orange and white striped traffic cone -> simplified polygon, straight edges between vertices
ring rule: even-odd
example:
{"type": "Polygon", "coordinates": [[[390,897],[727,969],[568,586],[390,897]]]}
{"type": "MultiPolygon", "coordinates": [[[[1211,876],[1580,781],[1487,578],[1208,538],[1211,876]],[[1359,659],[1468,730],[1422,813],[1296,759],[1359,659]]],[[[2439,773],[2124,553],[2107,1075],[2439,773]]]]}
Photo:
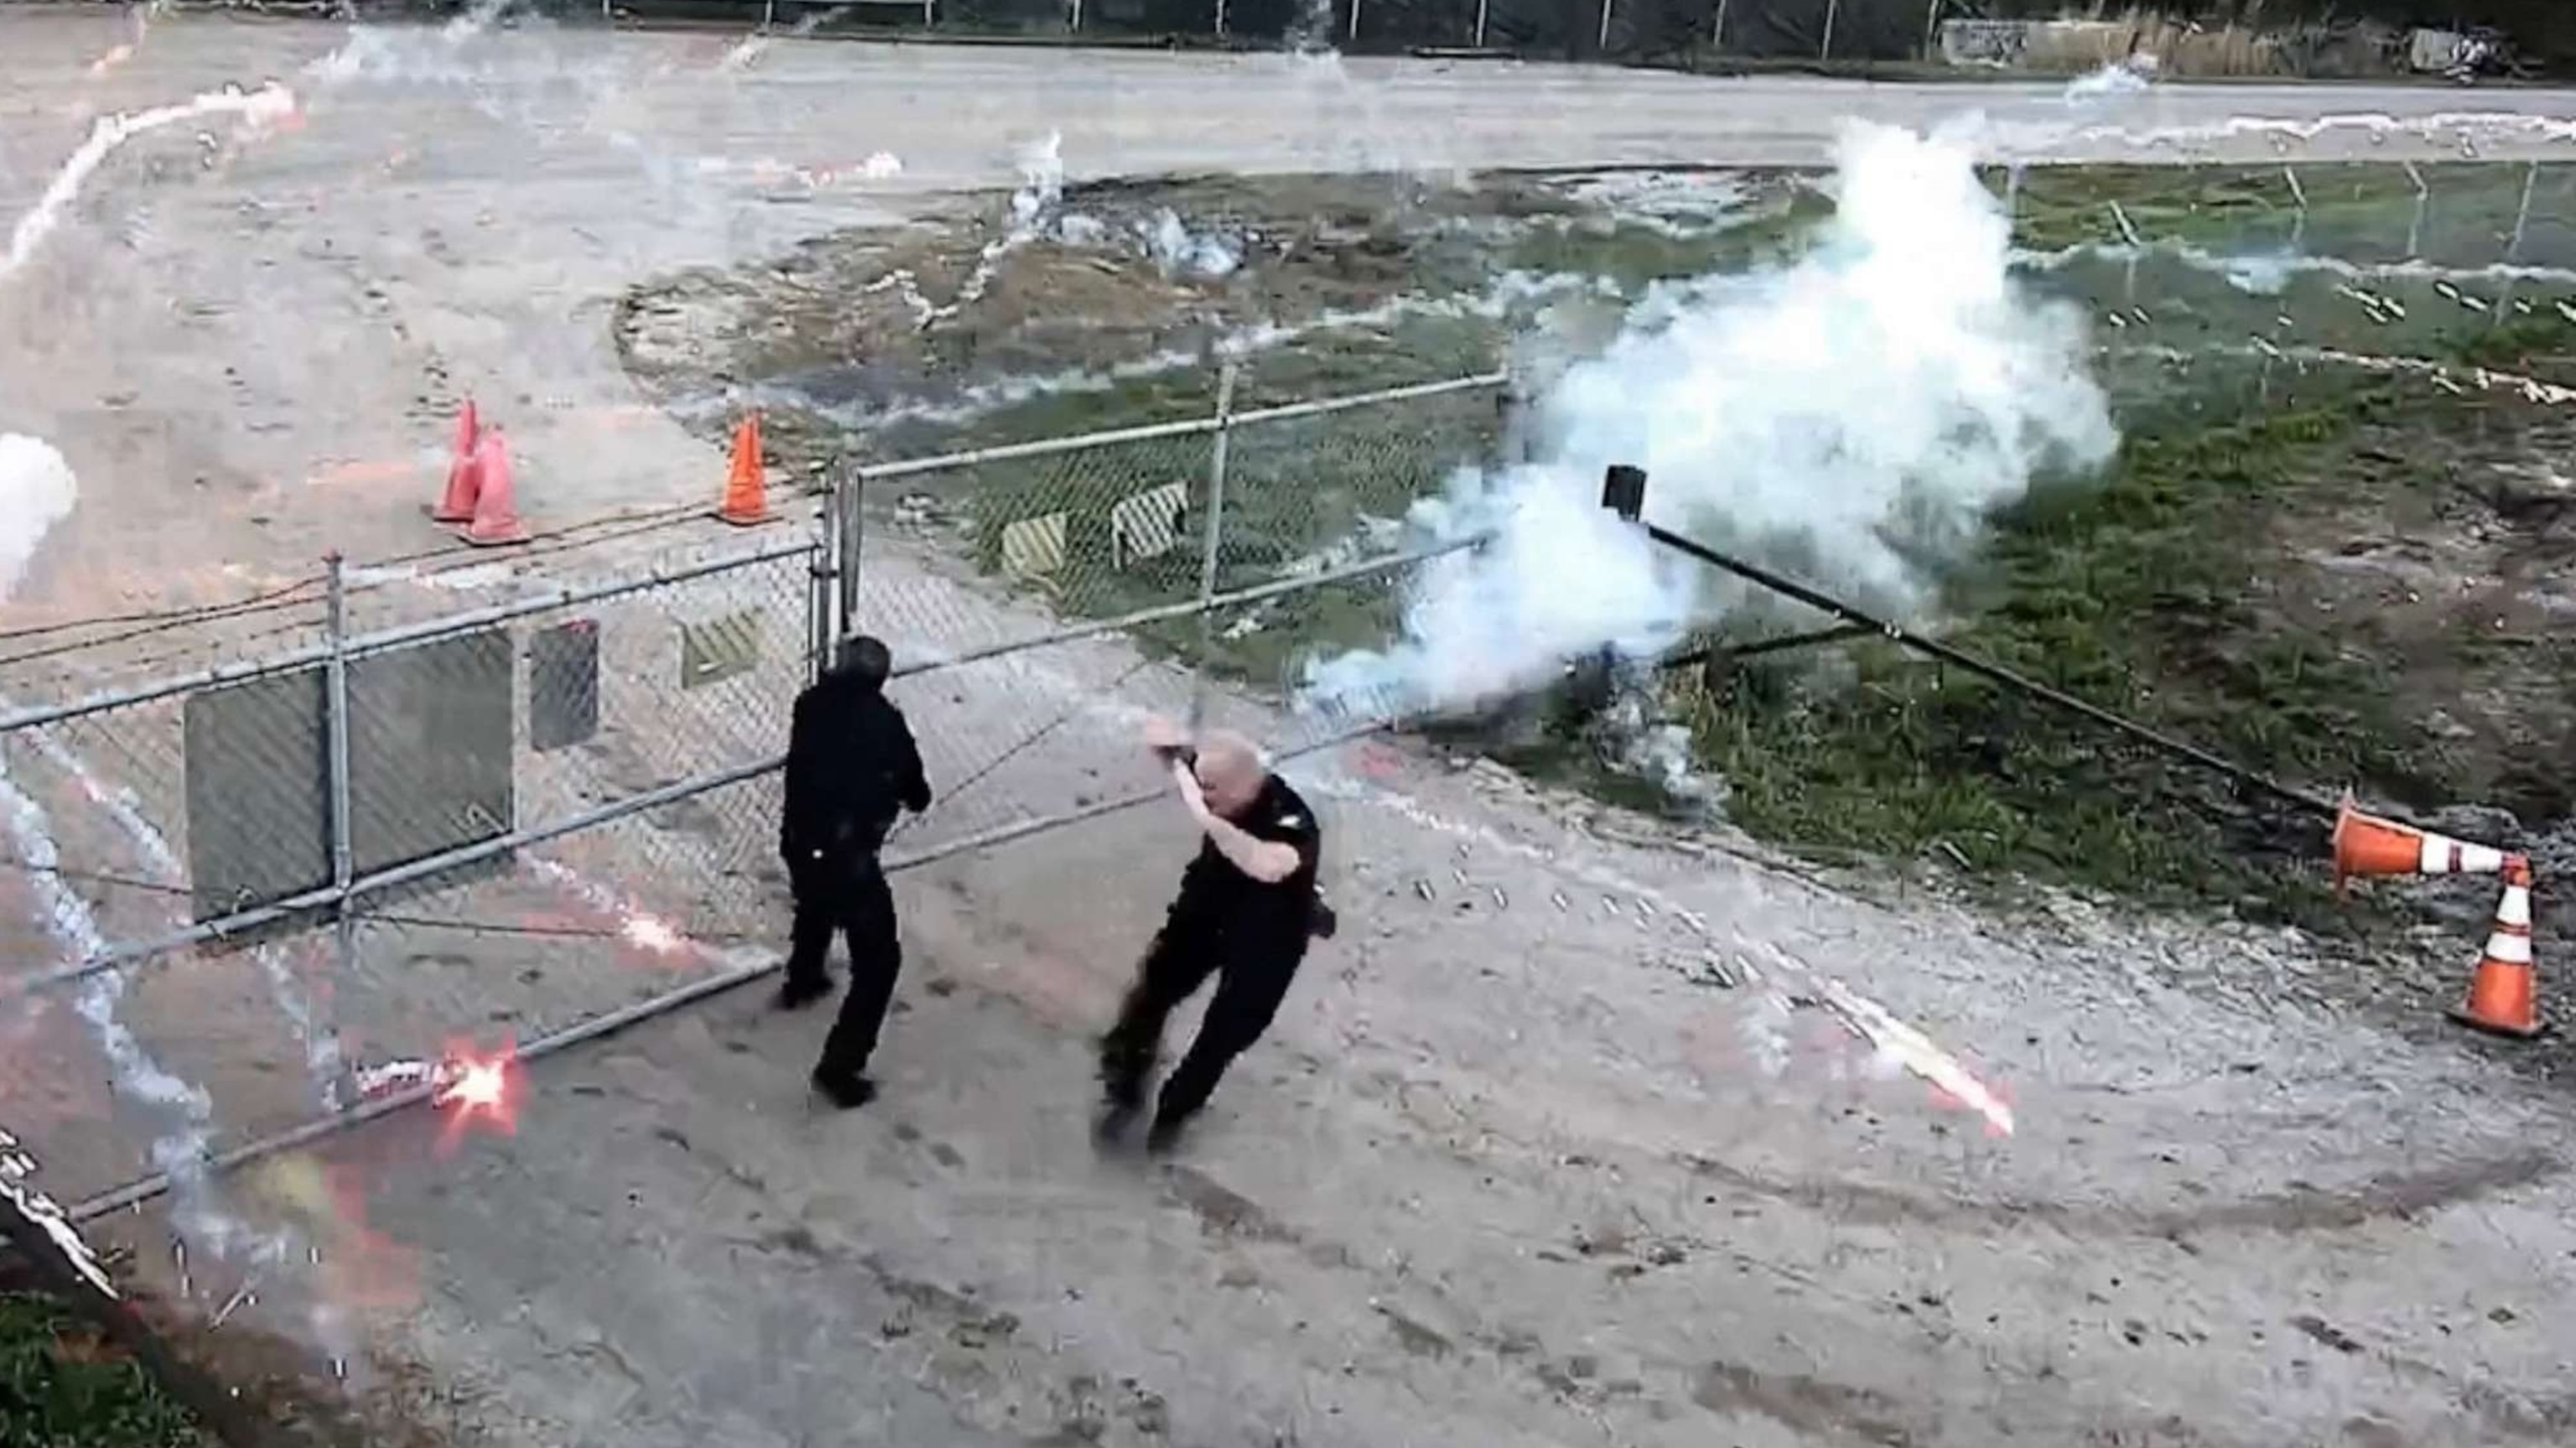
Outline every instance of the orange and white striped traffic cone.
{"type": "Polygon", "coordinates": [[[2505,886],[2492,929],[2463,1004],[2447,1013],[2454,1022],[2489,1033],[2519,1039],[2538,1037],[2546,1028],[2538,1012],[2532,932],[2531,871],[2526,857],[2511,856],[2504,869],[2505,886]]]}
{"type": "Polygon", "coordinates": [[[2362,813],[2348,794],[2340,809],[2332,838],[2335,883],[2339,891],[2354,876],[2462,874],[2495,874],[2503,871],[2510,857],[2501,848],[2468,842],[2362,813]]]}

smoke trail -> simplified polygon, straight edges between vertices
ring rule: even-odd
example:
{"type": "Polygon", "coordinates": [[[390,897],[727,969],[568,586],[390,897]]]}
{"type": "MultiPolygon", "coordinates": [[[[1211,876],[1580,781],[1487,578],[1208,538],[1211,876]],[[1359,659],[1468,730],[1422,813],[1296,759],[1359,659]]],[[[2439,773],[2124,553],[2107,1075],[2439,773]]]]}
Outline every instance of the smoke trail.
{"type": "MultiPolygon", "coordinates": [[[[256,1261],[276,1261],[288,1248],[284,1239],[260,1234],[221,1209],[205,1170],[212,1137],[212,1102],[203,1090],[171,1074],[151,1055],[117,1016],[126,983],[122,973],[107,970],[86,979],[75,1009],[92,1030],[120,1095],[179,1118],[151,1147],[151,1162],[171,1180],[180,1232],[222,1259],[244,1254],[256,1261]]],[[[92,960],[109,948],[91,908],[63,875],[52,822],[45,808],[10,775],[6,754],[0,754],[0,833],[5,833],[39,903],[48,933],[76,959],[92,960]]],[[[68,513],[78,486],[60,452],[37,439],[0,434],[0,495],[17,519],[6,539],[5,581],[11,585],[53,521],[68,513]]],[[[115,808],[115,802],[75,760],[72,771],[93,796],[115,808]]],[[[38,745],[59,765],[68,755],[40,736],[38,745]]]]}
{"type": "Polygon", "coordinates": [[[4,280],[25,266],[100,165],[119,146],[134,137],[157,128],[205,116],[232,113],[253,129],[283,120],[296,112],[295,95],[273,82],[252,93],[229,86],[174,105],[100,118],[86,142],[69,157],[34,207],[15,226],[6,255],[0,255],[0,280],[4,280]]]}
{"type": "MultiPolygon", "coordinates": [[[[718,60],[715,69],[725,74],[747,70],[779,37],[763,32],[755,32],[731,48],[718,60]]],[[[846,4],[801,17],[783,34],[783,38],[797,39],[809,36],[823,25],[836,22],[858,8],[856,4],[846,4]]]]}
{"type": "Polygon", "coordinates": [[[2123,60],[2109,63],[2069,83],[2063,94],[2064,102],[2072,107],[2136,96],[2148,91],[2159,66],[2159,59],[2154,53],[2135,52],[2123,60]]]}
{"type": "Polygon", "coordinates": [[[1597,497],[1606,464],[1636,463],[1650,472],[1649,507],[1668,524],[1754,552],[1788,556],[1805,572],[1903,610],[1921,608],[1929,593],[1925,566],[1972,541],[1985,510],[2021,495],[2044,467],[2099,467],[2117,445],[2105,395],[2088,374],[2084,320],[2078,309],[2029,297],[2011,277],[2009,218],[1978,180],[1966,137],[1856,125],[1839,141],[1835,216],[1809,255],[1785,267],[1650,292],[1604,354],[1567,369],[1534,418],[1537,460],[1494,474],[1468,472],[1415,518],[1437,536],[1493,535],[1485,547],[1435,560],[1410,591],[1401,641],[1309,665],[1305,702],[1314,707],[1412,710],[1457,707],[1538,684],[1569,658],[1607,646],[1631,657],[1659,651],[1720,601],[1688,570],[1601,510],[1597,497]]]}
{"type": "MultiPolygon", "coordinates": [[[[76,754],[45,728],[28,731],[40,754],[74,781],[91,801],[105,810],[133,845],[150,878],[176,887],[186,879],[185,871],[164,834],[146,818],[132,789],[111,788],[76,754]]],[[[314,1010],[277,945],[261,943],[249,952],[294,1040],[301,1046],[318,1101],[326,1109],[337,1108],[341,1062],[336,1035],[317,1024],[314,1010]]]]}

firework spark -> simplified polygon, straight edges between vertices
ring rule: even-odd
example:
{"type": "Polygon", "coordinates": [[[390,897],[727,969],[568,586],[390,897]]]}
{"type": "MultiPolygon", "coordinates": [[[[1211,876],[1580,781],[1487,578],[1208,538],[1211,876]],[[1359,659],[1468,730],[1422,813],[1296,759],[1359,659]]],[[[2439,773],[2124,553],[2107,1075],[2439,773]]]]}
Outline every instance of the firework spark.
{"type": "Polygon", "coordinates": [[[500,1135],[514,1135],[521,1094],[521,1081],[514,1044],[506,1039],[498,1049],[486,1053],[470,1045],[452,1045],[435,1068],[429,1100],[432,1106],[449,1113],[440,1143],[442,1152],[452,1151],[465,1131],[477,1124],[500,1135]]]}

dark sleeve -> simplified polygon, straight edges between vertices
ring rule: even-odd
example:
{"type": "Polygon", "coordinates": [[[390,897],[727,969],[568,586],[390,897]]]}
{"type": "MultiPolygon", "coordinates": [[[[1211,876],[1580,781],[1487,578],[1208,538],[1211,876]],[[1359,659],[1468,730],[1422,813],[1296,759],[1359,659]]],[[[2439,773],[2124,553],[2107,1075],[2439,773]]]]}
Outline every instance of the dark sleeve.
{"type": "Polygon", "coordinates": [[[932,802],[932,793],[914,735],[901,711],[895,711],[893,732],[898,755],[898,771],[899,798],[905,808],[915,813],[926,811],[932,802]]]}
{"type": "Polygon", "coordinates": [[[1279,842],[1289,844],[1297,851],[1301,869],[1310,874],[1320,869],[1321,835],[1320,823],[1309,810],[1301,809],[1296,813],[1296,824],[1281,827],[1279,842]]]}
{"type": "Polygon", "coordinates": [[[816,808],[815,709],[810,695],[800,695],[794,705],[784,769],[782,815],[782,849],[794,850],[799,842],[815,836],[813,815],[816,808]]]}

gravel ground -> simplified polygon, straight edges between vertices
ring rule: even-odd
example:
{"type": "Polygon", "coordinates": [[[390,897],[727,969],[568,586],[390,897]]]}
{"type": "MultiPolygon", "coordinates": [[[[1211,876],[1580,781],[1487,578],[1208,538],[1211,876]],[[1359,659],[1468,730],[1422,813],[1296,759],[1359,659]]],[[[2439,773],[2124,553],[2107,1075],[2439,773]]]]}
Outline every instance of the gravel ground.
{"type": "MultiPolygon", "coordinates": [[[[1085,1135],[1086,1053],[1188,842],[1172,810],[1145,810],[904,878],[912,964],[877,1110],[819,1117],[800,1081],[824,1024],[731,998],[534,1068],[516,1135],[441,1144],[435,1121],[399,1119],[243,1182],[242,1211],[300,1221],[327,1250],[201,1341],[247,1371],[276,1333],[346,1354],[373,1441],[618,1444],[984,1443],[2503,1444],[2576,1438],[2569,1107],[2443,1037],[2396,1037],[2345,1004],[2353,966],[2280,939],[2078,909],[2020,923],[1804,877],[1727,838],[1680,838],[1406,748],[1353,747],[1298,766],[1327,819],[1345,922],[1183,1159],[1164,1167],[1096,1157],[1085,1135]],[[2011,1099],[2010,1138],[1860,1049],[1804,997],[1837,979],[1957,1050],[2011,1099]]],[[[1710,80],[1575,69],[779,43],[729,65],[722,38],[533,33],[450,46],[426,30],[352,48],[339,26],[164,21],[124,60],[113,16],[0,11],[0,216],[30,205],[97,115],[278,75],[305,93],[302,124],[237,150],[179,125],[130,144],[0,292],[0,425],[61,446],[84,485],[11,610],[85,612],[293,577],[329,546],[365,557],[416,548],[449,412],[467,390],[511,428],[538,525],[711,492],[721,463],[673,422],[640,409],[608,346],[607,307],[634,280],[940,204],[945,192],[1007,181],[1016,148],[1056,128],[1073,174],[1813,161],[1844,116],[1925,122],[1971,98],[2026,155],[2228,155],[2559,155],[2570,146],[2539,120],[2385,122],[2465,109],[2565,115],[2563,94],[2165,87],[2125,112],[2068,111],[2055,90],[1710,80]],[[2289,137],[2330,111],[2384,119],[2289,137]]],[[[376,1024],[552,1017],[669,983],[612,951],[532,938],[382,962],[338,1007],[376,1024]]],[[[989,722],[1078,700],[1126,657],[1108,645],[906,693],[955,775],[989,722]]],[[[144,1003],[138,1030],[213,1055],[256,1010],[248,965],[144,1003]]],[[[1097,779],[1023,768],[977,806],[1035,805],[1141,776],[1108,706],[1058,746],[1097,779]]],[[[173,1262],[151,1217],[105,1224],[182,1312],[210,1321],[241,1270],[173,1262]]],[[[233,1131],[287,1110],[296,1066],[274,1029],[217,1092],[233,1131]]],[[[888,545],[868,584],[889,600],[938,588],[926,563],[888,545]]],[[[48,1166],[86,1188],[133,1149],[85,1150],[49,1142],[48,1166]]],[[[702,847],[755,860],[759,810],[710,826],[702,847]]],[[[642,892],[656,884],[610,857],[593,869],[642,892]]]]}

